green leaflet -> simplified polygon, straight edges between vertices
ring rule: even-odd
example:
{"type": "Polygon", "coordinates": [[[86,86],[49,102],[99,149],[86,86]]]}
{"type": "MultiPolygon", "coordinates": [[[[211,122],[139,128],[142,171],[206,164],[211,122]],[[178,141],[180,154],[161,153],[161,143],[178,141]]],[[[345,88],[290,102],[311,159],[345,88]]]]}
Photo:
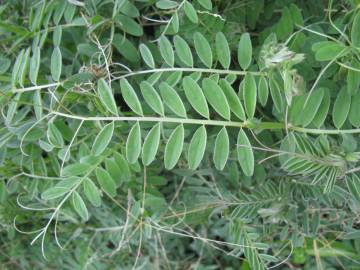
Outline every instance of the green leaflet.
{"type": "Polygon", "coordinates": [[[101,155],[107,147],[110,142],[113,135],[114,129],[114,122],[112,122],[104,126],[100,132],[96,137],[92,146],[91,153],[96,156],[101,155]]]}
{"type": "Polygon", "coordinates": [[[352,125],[358,128],[359,126],[360,128],[360,92],[358,92],[352,99],[351,107],[349,115],[349,120],[352,125]]]}
{"type": "Polygon", "coordinates": [[[184,39],[177,35],[174,37],[174,41],[175,51],[180,60],[187,66],[192,67],[193,65],[193,58],[190,47],[184,39]]]}
{"type": "Polygon", "coordinates": [[[58,148],[63,148],[64,146],[64,142],[62,134],[53,122],[48,123],[47,136],[49,143],[58,148]]]}
{"type": "Polygon", "coordinates": [[[36,47],[33,52],[33,54],[30,61],[29,76],[30,81],[35,85],[37,84],[37,80],[39,68],[40,66],[40,47],[36,47]]]}
{"type": "Polygon", "coordinates": [[[176,127],[176,128],[171,134],[165,148],[164,159],[165,168],[169,170],[173,169],[178,161],[181,155],[183,147],[184,137],[184,128],[182,124],[181,124],[176,127]]]}
{"type": "Polygon", "coordinates": [[[164,10],[176,8],[178,5],[179,4],[175,1],[169,0],[160,0],[156,2],[156,7],[160,9],[164,9],[164,10]]]}
{"type": "Polygon", "coordinates": [[[241,36],[238,48],[238,61],[240,66],[243,70],[247,70],[251,63],[252,59],[252,45],[249,33],[245,33],[241,36]]]}
{"type": "Polygon", "coordinates": [[[51,75],[54,81],[59,81],[61,75],[62,65],[62,55],[59,47],[55,47],[52,53],[51,58],[51,66],[50,64],[51,75]]]}
{"type": "Polygon", "coordinates": [[[143,116],[143,113],[141,104],[135,91],[128,81],[124,78],[120,80],[120,84],[121,90],[124,100],[131,110],[137,114],[141,116],[143,116]]]}
{"type": "Polygon", "coordinates": [[[360,26],[360,11],[357,11],[357,12],[354,19],[351,31],[351,41],[353,46],[359,48],[360,46],[360,30],[359,32],[360,26]]]}
{"type": "Polygon", "coordinates": [[[219,83],[219,84],[223,91],[226,97],[229,104],[231,110],[239,119],[244,121],[246,119],[245,112],[242,105],[240,100],[234,89],[233,89],[231,85],[227,80],[223,79],[221,79],[219,83]]]}
{"type": "Polygon", "coordinates": [[[24,86],[25,79],[28,71],[30,59],[30,46],[25,52],[24,56],[23,56],[21,64],[19,68],[18,81],[21,86],[24,86]]]}
{"type": "Polygon", "coordinates": [[[280,112],[283,110],[284,102],[283,98],[281,94],[280,88],[278,84],[274,78],[270,78],[269,84],[270,88],[270,92],[272,99],[273,102],[277,111],[280,112]]]}
{"type": "Polygon", "coordinates": [[[115,160],[110,158],[107,158],[105,161],[105,168],[109,173],[113,179],[117,187],[118,187],[121,185],[123,176],[123,172],[121,168],[120,168],[115,160]]]}
{"type": "Polygon", "coordinates": [[[175,90],[167,83],[166,82],[162,82],[159,86],[161,95],[166,105],[177,115],[181,117],[186,118],[187,117],[185,108],[183,104],[181,99],[175,90]]]}
{"type": "Polygon", "coordinates": [[[140,155],[141,151],[141,146],[142,142],[141,137],[141,131],[139,122],[137,122],[131,129],[128,136],[126,143],[126,157],[130,164],[134,164],[136,162],[140,155]]]}
{"type": "Polygon", "coordinates": [[[113,94],[111,89],[104,79],[103,78],[98,80],[97,90],[101,102],[108,111],[115,115],[117,115],[117,108],[113,94]]]}
{"type": "Polygon", "coordinates": [[[309,125],[312,122],[318,111],[322,102],[324,95],[324,90],[325,89],[321,88],[320,89],[313,91],[310,96],[307,97],[307,102],[308,103],[304,104],[303,109],[300,115],[302,124],[305,127],[309,125]]]}
{"type": "Polygon", "coordinates": [[[206,98],[210,104],[215,110],[218,114],[227,120],[230,120],[230,108],[227,100],[221,88],[214,80],[207,78],[205,78],[202,82],[202,88],[204,92],[206,98]]]}
{"type": "Polygon", "coordinates": [[[174,53],[173,48],[171,43],[165,35],[162,35],[159,39],[159,47],[160,53],[163,58],[167,64],[171,67],[175,66],[174,65],[174,53]]]}
{"type": "Polygon", "coordinates": [[[347,51],[345,46],[342,44],[336,42],[330,41],[322,41],[324,42],[319,42],[314,44],[312,48],[315,53],[315,57],[317,61],[329,61],[344,55],[347,51]]]}
{"type": "Polygon", "coordinates": [[[204,126],[200,126],[196,131],[193,136],[190,142],[187,159],[188,159],[189,168],[193,170],[195,170],[199,165],[204,155],[206,146],[207,138],[206,128],[204,126]]]}
{"type": "Polygon", "coordinates": [[[209,111],[207,103],[204,95],[202,90],[195,80],[193,80],[190,76],[186,76],[183,80],[182,85],[184,89],[185,95],[192,107],[201,115],[206,118],[209,118],[209,111]]]}
{"type": "Polygon", "coordinates": [[[146,81],[142,81],[140,85],[140,88],[143,96],[148,105],[158,114],[162,116],[164,116],[164,107],[161,99],[159,95],[152,85],[146,81]]]}
{"type": "Polygon", "coordinates": [[[216,35],[216,42],[215,40],[217,58],[221,64],[225,69],[229,69],[230,64],[231,60],[231,54],[228,42],[225,36],[222,32],[218,32],[216,35]]]}
{"type": "Polygon", "coordinates": [[[256,82],[254,77],[251,73],[247,73],[245,76],[244,80],[243,95],[246,113],[249,118],[253,118],[255,114],[256,105],[257,97],[257,91],[256,82]]]}
{"type": "Polygon", "coordinates": [[[66,177],[73,176],[83,175],[89,172],[91,168],[91,165],[86,163],[74,163],[76,164],[71,164],[63,168],[62,172],[62,176],[66,177]]]}
{"type": "Polygon", "coordinates": [[[223,170],[225,166],[228,159],[229,153],[229,139],[227,131],[225,127],[223,127],[218,134],[216,138],[215,143],[213,159],[216,169],[221,170],[223,170]]]}
{"type": "MultiPolygon", "coordinates": [[[[347,79],[347,87],[348,93],[352,96],[358,93],[360,85],[360,72],[355,70],[349,69],[348,68],[347,79]]],[[[351,67],[352,67],[355,69],[360,70],[360,64],[357,60],[353,59],[351,63],[351,67]]]]}
{"type": "Polygon", "coordinates": [[[62,27],[58,25],[55,28],[54,32],[53,33],[53,45],[56,46],[60,46],[62,34],[62,27]]]}
{"type": "Polygon", "coordinates": [[[197,24],[199,20],[198,19],[197,13],[194,7],[193,6],[190,2],[185,0],[184,5],[184,10],[185,14],[191,22],[197,24]]]}
{"type": "Polygon", "coordinates": [[[122,172],[122,179],[120,179],[126,182],[129,182],[130,180],[131,174],[129,166],[127,161],[123,155],[119,153],[114,153],[114,158],[117,165],[121,170],[122,172]]]}
{"type": "Polygon", "coordinates": [[[352,196],[359,202],[360,202],[360,178],[355,174],[351,174],[351,175],[346,177],[346,183],[349,191],[352,196]]]}
{"type": "Polygon", "coordinates": [[[102,190],[112,197],[116,196],[116,186],[114,181],[110,175],[107,171],[100,167],[98,167],[95,171],[96,177],[99,184],[102,190]]]}
{"type": "Polygon", "coordinates": [[[163,72],[157,72],[152,74],[147,78],[146,82],[147,82],[152,86],[158,82],[162,76],[163,74],[163,72]]]}
{"type": "Polygon", "coordinates": [[[179,17],[177,12],[173,14],[171,22],[171,26],[174,33],[178,33],[179,31],[179,17]]]}
{"type": "Polygon", "coordinates": [[[211,48],[209,43],[207,40],[201,33],[197,32],[194,35],[194,43],[196,52],[201,61],[203,62],[206,67],[210,68],[212,67],[213,57],[211,48]]]}
{"type": "Polygon", "coordinates": [[[79,183],[79,178],[75,177],[70,177],[68,178],[63,180],[59,182],[54,186],[49,188],[43,192],[42,191],[41,198],[44,200],[51,200],[59,198],[70,192],[73,187],[78,183],[79,183]]]}
{"type": "Polygon", "coordinates": [[[240,165],[241,168],[246,176],[252,176],[254,172],[254,156],[253,152],[252,147],[245,132],[244,132],[242,128],[239,132],[237,140],[237,154],[240,165]]]}
{"type": "Polygon", "coordinates": [[[12,75],[11,79],[12,85],[13,87],[17,85],[18,81],[19,71],[25,53],[25,49],[22,49],[16,59],[12,70],[12,75]]]}
{"type": "Polygon", "coordinates": [[[139,46],[139,50],[142,57],[145,63],[151,68],[155,68],[155,64],[154,59],[150,50],[145,44],[140,44],[139,46]]]}
{"type": "Polygon", "coordinates": [[[211,0],[197,0],[198,3],[203,7],[208,10],[212,10],[212,4],[211,0]]]}
{"type": "Polygon", "coordinates": [[[142,36],[143,34],[143,30],[142,28],[136,21],[129,17],[121,14],[118,14],[115,18],[116,23],[117,23],[122,30],[127,33],[134,36],[142,36]]]}
{"type": "Polygon", "coordinates": [[[147,166],[151,164],[151,163],[155,158],[156,154],[158,150],[160,140],[161,128],[161,123],[159,123],[152,127],[152,128],[147,135],[144,141],[142,152],[142,160],[144,165],[147,166]]]}
{"type": "Polygon", "coordinates": [[[260,103],[263,107],[266,105],[268,98],[269,92],[269,88],[267,80],[264,76],[261,76],[259,80],[258,87],[258,98],[260,103]]]}
{"type": "Polygon", "coordinates": [[[316,115],[315,116],[313,120],[313,124],[318,128],[323,125],[324,122],[327,116],[329,111],[331,98],[330,99],[330,94],[328,90],[329,89],[325,89],[324,94],[324,96],[321,104],[316,115]]]}
{"type": "Polygon", "coordinates": [[[82,220],[87,221],[89,218],[89,216],[87,208],[82,198],[78,193],[79,192],[74,191],[72,194],[72,199],[71,201],[74,209],[77,213],[82,219],[82,220]]]}
{"type": "Polygon", "coordinates": [[[86,197],[93,206],[98,207],[101,205],[101,201],[100,192],[96,186],[91,179],[87,178],[83,180],[83,190],[86,197]]]}
{"type": "Polygon", "coordinates": [[[42,118],[42,114],[43,109],[42,106],[42,102],[40,90],[38,90],[34,92],[33,99],[34,113],[35,111],[36,119],[38,120],[42,118]]]}
{"type": "Polygon", "coordinates": [[[137,49],[130,40],[120,34],[115,34],[113,38],[112,44],[116,49],[122,56],[129,61],[134,62],[135,62],[139,61],[140,57],[137,49]]]}
{"type": "Polygon", "coordinates": [[[347,93],[347,89],[342,89],[339,93],[335,101],[332,114],[334,124],[336,128],[340,129],[343,125],[345,122],[348,116],[350,110],[351,102],[351,96],[347,93]]]}
{"type": "Polygon", "coordinates": [[[176,71],[174,72],[167,77],[166,82],[167,83],[172,87],[173,87],[179,83],[182,77],[183,73],[182,71],[176,71]]]}

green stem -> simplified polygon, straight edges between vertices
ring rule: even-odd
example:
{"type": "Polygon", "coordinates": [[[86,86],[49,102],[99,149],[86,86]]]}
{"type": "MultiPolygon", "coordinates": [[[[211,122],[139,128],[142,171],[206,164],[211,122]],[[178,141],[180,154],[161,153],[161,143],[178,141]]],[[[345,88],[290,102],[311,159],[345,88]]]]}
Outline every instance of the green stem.
{"type": "MultiPolygon", "coordinates": [[[[191,68],[175,67],[173,68],[161,68],[155,69],[143,70],[127,73],[118,77],[116,77],[112,80],[119,80],[123,78],[147,74],[161,72],[173,72],[177,71],[188,72],[213,73],[220,74],[232,74],[238,76],[243,76],[249,73],[253,74],[255,76],[260,76],[265,74],[262,72],[253,72],[247,71],[229,70],[217,69],[195,68],[191,68]]],[[[51,87],[61,86],[64,82],[53,83],[49,84],[34,86],[24,88],[12,89],[13,93],[33,91],[51,87]]]]}
{"type": "MultiPolygon", "coordinates": [[[[68,118],[80,120],[85,121],[124,121],[155,122],[186,124],[202,125],[215,126],[221,126],[243,128],[256,129],[277,130],[286,128],[285,124],[281,122],[261,122],[257,123],[246,121],[242,122],[226,121],[219,120],[201,119],[182,118],[164,117],[157,117],[135,116],[111,116],[89,117],[80,116],[74,115],[54,111],[49,114],[51,114],[68,118]]],[[[327,134],[331,135],[346,134],[351,134],[360,133],[360,129],[337,130],[319,129],[312,129],[299,127],[288,125],[287,128],[289,130],[303,133],[314,134],[327,134]]]]}

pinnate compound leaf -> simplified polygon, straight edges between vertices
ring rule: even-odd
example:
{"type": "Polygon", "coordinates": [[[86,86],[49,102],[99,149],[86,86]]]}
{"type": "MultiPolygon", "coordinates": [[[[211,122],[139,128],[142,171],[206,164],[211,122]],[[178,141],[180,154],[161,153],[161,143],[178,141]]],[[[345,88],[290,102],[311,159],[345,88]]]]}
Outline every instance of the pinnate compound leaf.
{"type": "Polygon", "coordinates": [[[120,80],[120,84],[121,90],[124,100],[128,106],[129,106],[132,111],[141,116],[143,115],[143,112],[141,104],[136,93],[134,89],[128,81],[124,78],[120,80]]]}
{"type": "Polygon", "coordinates": [[[202,82],[202,87],[206,98],[210,104],[215,110],[218,114],[227,120],[230,120],[230,108],[228,102],[224,93],[220,86],[213,80],[208,78],[205,78],[202,82]]]}
{"type": "Polygon", "coordinates": [[[246,113],[249,118],[253,118],[255,114],[256,105],[257,97],[257,89],[255,80],[254,76],[250,73],[246,73],[244,80],[243,95],[246,113]]]}
{"type": "Polygon", "coordinates": [[[116,186],[115,182],[107,171],[100,167],[98,167],[95,171],[96,177],[99,184],[102,190],[108,194],[112,197],[116,196],[116,186]]]}
{"type": "Polygon", "coordinates": [[[209,111],[206,99],[200,86],[198,85],[196,81],[189,76],[186,76],[183,80],[182,85],[184,89],[185,95],[192,107],[201,115],[206,118],[209,118],[209,111]]]}
{"type": "Polygon", "coordinates": [[[182,124],[181,124],[176,127],[176,128],[171,134],[165,148],[164,159],[165,168],[169,170],[173,169],[178,161],[181,155],[183,149],[184,135],[184,128],[182,124]]]}
{"type": "Polygon", "coordinates": [[[159,39],[159,47],[160,53],[163,58],[167,64],[171,67],[175,66],[174,65],[174,53],[173,48],[171,43],[165,35],[162,35],[159,39]]]}
{"type": "Polygon", "coordinates": [[[150,50],[145,44],[140,44],[139,46],[139,50],[142,57],[145,63],[151,68],[155,68],[155,64],[154,59],[150,50]]]}
{"type": "Polygon", "coordinates": [[[91,153],[96,156],[100,155],[103,153],[110,142],[112,138],[114,130],[114,122],[111,122],[103,127],[102,129],[95,138],[94,142],[92,146],[91,153]]]}
{"type": "Polygon", "coordinates": [[[351,102],[351,96],[348,94],[347,89],[342,89],[339,93],[335,101],[332,114],[333,120],[335,127],[339,129],[342,127],[346,120],[348,116],[350,110],[351,102]]]}
{"type": "Polygon", "coordinates": [[[181,99],[177,93],[168,83],[164,82],[162,82],[159,86],[160,90],[160,93],[163,99],[165,104],[170,108],[172,112],[181,117],[185,118],[187,117],[185,108],[183,103],[181,99]]]}
{"type": "Polygon", "coordinates": [[[251,63],[252,59],[252,45],[249,33],[245,33],[241,36],[238,48],[238,61],[240,65],[240,66],[243,70],[247,70],[251,63]]]}
{"type": "Polygon", "coordinates": [[[83,180],[83,190],[86,197],[89,201],[94,207],[99,207],[101,204],[101,198],[99,189],[97,187],[91,179],[87,178],[83,180]]]}
{"type": "Polygon", "coordinates": [[[229,139],[227,131],[225,127],[223,127],[218,134],[216,138],[215,143],[213,159],[216,169],[221,170],[223,170],[225,166],[228,159],[229,153],[229,139]]]}
{"type": "Polygon", "coordinates": [[[158,150],[160,140],[161,128],[161,123],[158,123],[150,130],[145,139],[144,142],[142,150],[142,160],[144,165],[147,166],[151,164],[151,163],[155,158],[156,154],[158,150]]]}
{"type": "Polygon", "coordinates": [[[254,156],[251,144],[246,134],[242,128],[239,132],[237,142],[237,154],[240,165],[243,171],[246,176],[252,176],[254,172],[254,156]]]}
{"type": "Polygon", "coordinates": [[[212,66],[213,59],[212,50],[208,41],[207,40],[201,33],[197,32],[194,35],[194,43],[196,52],[200,59],[204,64],[206,67],[211,68],[212,66]]]}
{"type": "Polygon", "coordinates": [[[188,158],[189,168],[193,170],[194,170],[198,167],[200,163],[203,158],[205,151],[207,139],[207,134],[206,129],[204,126],[200,126],[195,132],[190,142],[189,148],[188,151],[188,158]]]}
{"type": "Polygon", "coordinates": [[[153,110],[158,114],[162,116],[164,116],[164,107],[161,99],[160,96],[154,88],[149,82],[146,81],[142,81],[140,85],[141,92],[144,98],[147,103],[151,108],[153,110]]]}
{"type": "Polygon", "coordinates": [[[193,58],[190,47],[189,46],[185,40],[181,37],[177,35],[174,37],[174,41],[175,51],[180,60],[187,66],[192,67],[193,65],[193,58]]]}
{"type": "Polygon", "coordinates": [[[142,142],[141,135],[141,130],[139,122],[137,122],[131,129],[128,136],[126,144],[126,157],[130,164],[134,164],[138,159],[140,155],[141,151],[141,146],[142,142]]]}
{"type": "Polygon", "coordinates": [[[79,194],[78,192],[74,191],[72,195],[72,199],[71,201],[74,209],[81,218],[85,221],[87,221],[89,218],[89,214],[86,206],[82,198],[79,194]]]}
{"type": "Polygon", "coordinates": [[[117,108],[115,100],[111,89],[104,79],[103,78],[98,81],[97,89],[99,97],[101,102],[105,107],[108,111],[115,115],[117,115],[117,108]]]}
{"type": "Polygon", "coordinates": [[[222,32],[218,32],[216,35],[216,42],[215,40],[217,58],[221,64],[225,69],[228,69],[230,66],[231,58],[231,54],[228,42],[225,36],[222,32]]]}

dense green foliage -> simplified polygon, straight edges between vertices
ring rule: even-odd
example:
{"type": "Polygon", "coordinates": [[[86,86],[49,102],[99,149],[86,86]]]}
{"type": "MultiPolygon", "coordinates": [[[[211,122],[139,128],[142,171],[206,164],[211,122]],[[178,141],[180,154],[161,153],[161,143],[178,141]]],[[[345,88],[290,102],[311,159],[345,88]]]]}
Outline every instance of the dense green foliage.
{"type": "Polygon", "coordinates": [[[360,269],[360,94],[360,0],[320,1],[290,0],[9,0],[0,2],[0,105],[1,111],[0,144],[0,269],[256,269],[360,269]]]}

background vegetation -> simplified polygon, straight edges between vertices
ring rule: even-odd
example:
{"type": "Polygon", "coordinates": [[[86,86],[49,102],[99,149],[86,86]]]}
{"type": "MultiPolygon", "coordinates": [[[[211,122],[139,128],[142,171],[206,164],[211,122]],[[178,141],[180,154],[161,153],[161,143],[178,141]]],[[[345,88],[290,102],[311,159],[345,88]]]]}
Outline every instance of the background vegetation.
{"type": "Polygon", "coordinates": [[[0,269],[287,269],[360,269],[360,180],[359,176],[360,90],[360,0],[322,1],[282,0],[10,0],[0,3],[0,102],[1,110],[0,143],[0,269]]]}

